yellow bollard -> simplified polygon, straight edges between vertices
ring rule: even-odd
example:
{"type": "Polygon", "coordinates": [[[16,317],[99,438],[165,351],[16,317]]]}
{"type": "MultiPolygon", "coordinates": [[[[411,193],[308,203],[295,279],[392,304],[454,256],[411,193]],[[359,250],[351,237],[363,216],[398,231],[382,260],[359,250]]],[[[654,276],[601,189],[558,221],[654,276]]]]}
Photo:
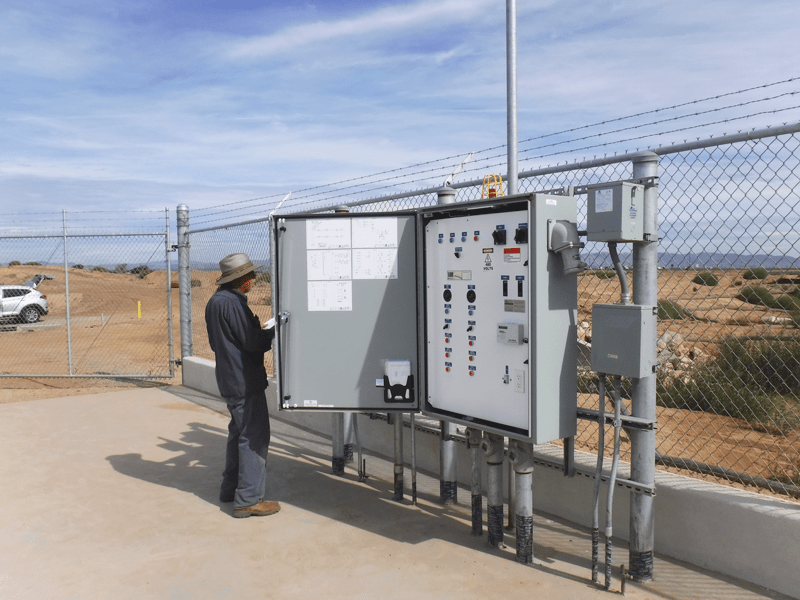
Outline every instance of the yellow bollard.
{"type": "Polygon", "coordinates": [[[141,301],[137,301],[138,308],[137,311],[138,315],[137,318],[141,319],[141,301]]]}

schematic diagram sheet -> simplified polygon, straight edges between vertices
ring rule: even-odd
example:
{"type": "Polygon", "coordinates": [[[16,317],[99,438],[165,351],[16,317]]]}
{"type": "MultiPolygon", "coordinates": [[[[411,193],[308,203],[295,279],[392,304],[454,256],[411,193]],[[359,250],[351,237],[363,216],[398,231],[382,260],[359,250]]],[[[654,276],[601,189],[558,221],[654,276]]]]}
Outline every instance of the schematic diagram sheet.
{"type": "Polygon", "coordinates": [[[308,286],[308,311],[351,311],[353,304],[352,280],[385,279],[398,279],[398,223],[396,217],[340,219],[313,219],[306,221],[306,259],[308,286]]]}

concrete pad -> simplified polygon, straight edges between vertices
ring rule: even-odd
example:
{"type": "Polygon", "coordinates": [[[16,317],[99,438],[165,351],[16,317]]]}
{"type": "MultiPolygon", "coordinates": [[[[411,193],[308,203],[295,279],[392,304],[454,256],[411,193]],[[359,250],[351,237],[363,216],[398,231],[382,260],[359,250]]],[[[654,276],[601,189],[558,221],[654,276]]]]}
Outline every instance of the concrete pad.
{"type": "MultiPolygon", "coordinates": [[[[269,498],[282,502],[282,512],[265,518],[232,519],[232,505],[218,502],[228,420],[222,404],[201,406],[161,389],[138,389],[111,393],[0,405],[0,598],[12,600],[30,598],[172,598],[443,598],[601,598],[606,594],[589,583],[589,539],[585,531],[540,514],[535,519],[535,565],[519,565],[515,560],[513,535],[507,536],[507,549],[492,549],[484,537],[471,536],[469,506],[440,507],[437,480],[420,473],[418,506],[393,502],[392,465],[378,456],[367,456],[369,479],[360,483],[351,467],[342,478],[330,475],[330,440],[274,418],[269,464],[269,498]]],[[[659,581],[641,587],[628,583],[628,596],[637,599],[673,598],[742,599],[782,597],[659,558],[659,581]]],[[[626,560],[625,548],[615,548],[614,565],[626,560]]]]}

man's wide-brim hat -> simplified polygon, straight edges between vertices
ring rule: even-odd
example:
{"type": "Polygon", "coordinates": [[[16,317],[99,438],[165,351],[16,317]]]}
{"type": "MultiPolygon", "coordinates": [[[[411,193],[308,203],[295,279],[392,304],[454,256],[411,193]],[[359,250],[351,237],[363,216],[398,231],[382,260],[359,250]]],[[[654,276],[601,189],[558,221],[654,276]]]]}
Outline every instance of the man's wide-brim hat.
{"type": "Polygon", "coordinates": [[[216,281],[216,285],[221,285],[233,281],[242,276],[254,271],[262,266],[253,264],[247,255],[243,253],[234,253],[223,258],[219,263],[222,276],[216,281]]]}

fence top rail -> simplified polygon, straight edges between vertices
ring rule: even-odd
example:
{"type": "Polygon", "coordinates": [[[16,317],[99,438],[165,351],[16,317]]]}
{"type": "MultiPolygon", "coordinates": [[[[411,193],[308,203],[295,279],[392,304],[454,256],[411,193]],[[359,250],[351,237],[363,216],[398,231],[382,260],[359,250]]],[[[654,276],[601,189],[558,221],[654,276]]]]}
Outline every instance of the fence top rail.
{"type": "MultiPolygon", "coordinates": [[[[517,174],[520,179],[535,177],[563,172],[588,169],[631,161],[649,152],[661,156],[743,142],[796,133],[800,132],[800,122],[776,127],[771,127],[690,142],[628,153],[591,160],[577,161],[571,164],[558,165],[524,171],[517,174]]],[[[444,186],[437,186],[346,203],[347,206],[353,207],[398,200],[418,196],[437,194],[444,186]]],[[[264,217],[243,222],[215,226],[194,230],[190,229],[188,233],[199,233],[235,227],[267,221],[270,217],[264,217]]],[[[450,189],[463,189],[482,185],[483,179],[475,179],[449,185],[450,189]]],[[[332,210],[338,204],[308,210],[302,212],[311,213],[332,210]]]]}
{"type": "Polygon", "coordinates": [[[106,234],[95,233],[77,234],[35,234],[13,235],[0,235],[0,239],[58,239],[71,238],[104,237],[151,237],[158,236],[163,237],[168,234],[164,231],[159,232],[126,233],[106,234]]]}

